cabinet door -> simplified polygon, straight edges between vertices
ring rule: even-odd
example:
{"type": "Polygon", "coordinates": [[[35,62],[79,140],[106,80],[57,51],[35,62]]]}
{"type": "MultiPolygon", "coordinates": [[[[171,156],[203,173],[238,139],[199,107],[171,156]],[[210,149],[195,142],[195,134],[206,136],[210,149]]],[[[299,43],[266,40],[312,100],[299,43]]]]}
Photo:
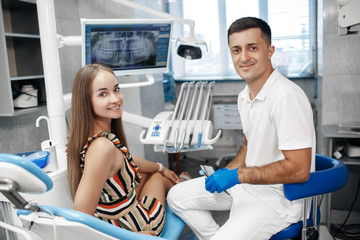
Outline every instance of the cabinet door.
{"type": "MultiPolygon", "coordinates": [[[[12,96],[12,92],[10,82],[10,77],[8,60],[6,42],[4,24],[2,11],[0,11],[0,20],[1,18],[0,25],[0,115],[3,116],[9,116],[13,115],[14,111],[12,96]]],[[[0,6],[2,10],[1,2],[0,0],[0,6]]]]}

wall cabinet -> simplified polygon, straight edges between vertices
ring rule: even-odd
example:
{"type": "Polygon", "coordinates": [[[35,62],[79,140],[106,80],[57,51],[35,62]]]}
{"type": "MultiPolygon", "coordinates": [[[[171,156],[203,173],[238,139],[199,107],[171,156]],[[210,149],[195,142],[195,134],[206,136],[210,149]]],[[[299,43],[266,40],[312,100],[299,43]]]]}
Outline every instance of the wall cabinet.
{"type": "Polygon", "coordinates": [[[45,105],[46,100],[41,51],[36,2],[35,0],[1,0],[0,5],[1,9],[0,16],[0,80],[0,116],[12,116],[22,114],[28,112],[35,111],[40,107],[45,105]],[[28,108],[14,108],[14,100],[21,90],[23,85],[31,85],[38,90],[37,94],[38,100],[38,107],[28,108]]]}

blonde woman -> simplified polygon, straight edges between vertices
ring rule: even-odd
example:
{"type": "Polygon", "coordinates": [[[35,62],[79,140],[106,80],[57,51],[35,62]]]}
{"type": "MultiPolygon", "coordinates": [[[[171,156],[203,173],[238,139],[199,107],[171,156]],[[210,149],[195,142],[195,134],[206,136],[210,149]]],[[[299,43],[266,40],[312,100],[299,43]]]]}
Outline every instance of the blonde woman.
{"type": "Polygon", "coordinates": [[[122,115],[123,97],[112,69],[102,64],[91,64],[83,67],[79,70],[74,80],[72,94],[71,122],[68,145],[68,177],[71,193],[74,199],[74,209],[97,217],[112,224],[133,231],[153,235],[159,235],[162,231],[165,220],[165,198],[170,188],[179,181],[178,176],[172,171],[166,168],[162,164],[149,161],[129,153],[121,119],[122,115]]]}

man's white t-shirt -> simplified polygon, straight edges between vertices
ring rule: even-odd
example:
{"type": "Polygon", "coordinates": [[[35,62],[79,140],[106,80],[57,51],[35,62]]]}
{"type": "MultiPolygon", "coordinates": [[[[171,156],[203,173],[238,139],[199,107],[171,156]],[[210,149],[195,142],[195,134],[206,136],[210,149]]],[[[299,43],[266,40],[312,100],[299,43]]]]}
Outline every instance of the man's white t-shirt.
{"type": "MultiPolygon", "coordinates": [[[[248,141],[247,145],[246,162],[246,167],[259,166],[263,166],[285,158],[280,150],[292,150],[312,147],[312,155],[311,172],[315,171],[315,152],[316,144],[312,110],[311,106],[307,97],[300,87],[282,75],[275,69],[263,86],[259,93],[251,102],[247,85],[238,97],[238,107],[242,123],[244,133],[248,141]]],[[[289,222],[296,222],[301,218],[302,210],[302,201],[298,200],[290,202],[284,196],[282,184],[264,185],[257,185],[241,184],[250,192],[270,206],[281,215],[286,214],[289,222]]]]}

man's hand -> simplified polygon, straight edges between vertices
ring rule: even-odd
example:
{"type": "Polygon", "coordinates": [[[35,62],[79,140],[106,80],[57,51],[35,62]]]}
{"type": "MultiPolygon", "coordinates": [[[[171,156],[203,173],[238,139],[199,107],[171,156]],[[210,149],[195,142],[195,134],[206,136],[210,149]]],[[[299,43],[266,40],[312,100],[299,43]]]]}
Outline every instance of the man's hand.
{"type": "Polygon", "coordinates": [[[216,192],[220,193],[225,190],[232,187],[237,184],[241,184],[240,183],[238,179],[237,169],[230,170],[226,168],[216,170],[213,174],[206,178],[205,184],[206,190],[212,193],[216,192]]]}

